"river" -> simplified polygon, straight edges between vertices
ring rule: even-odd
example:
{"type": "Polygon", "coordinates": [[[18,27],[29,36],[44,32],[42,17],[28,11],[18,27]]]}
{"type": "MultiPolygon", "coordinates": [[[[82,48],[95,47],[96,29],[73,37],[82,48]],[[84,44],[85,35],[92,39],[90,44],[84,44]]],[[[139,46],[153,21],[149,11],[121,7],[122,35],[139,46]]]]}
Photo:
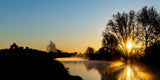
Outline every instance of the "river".
{"type": "Polygon", "coordinates": [[[71,75],[77,75],[82,77],[83,79],[84,80],[160,80],[160,69],[156,67],[150,67],[140,64],[125,64],[119,61],[113,62],[105,61],[89,60],[80,58],[76,58],[75,57],[71,58],[57,58],[56,60],[60,61],[68,70],[71,75]]]}

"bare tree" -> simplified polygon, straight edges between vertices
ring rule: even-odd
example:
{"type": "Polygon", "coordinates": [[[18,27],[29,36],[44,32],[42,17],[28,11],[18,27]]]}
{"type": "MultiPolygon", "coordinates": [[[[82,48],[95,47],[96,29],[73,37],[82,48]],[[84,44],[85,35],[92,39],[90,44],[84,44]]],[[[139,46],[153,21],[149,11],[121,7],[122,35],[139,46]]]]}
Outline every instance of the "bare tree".
{"type": "Polygon", "coordinates": [[[114,34],[107,32],[103,32],[102,48],[103,47],[108,48],[106,49],[110,51],[117,48],[118,44],[118,40],[114,34]]]}
{"type": "Polygon", "coordinates": [[[142,27],[142,34],[144,34],[140,37],[142,37],[142,40],[145,44],[146,49],[148,46],[152,45],[152,43],[155,43],[157,41],[158,37],[157,37],[160,33],[159,29],[160,31],[160,18],[159,13],[153,8],[155,7],[147,8],[147,6],[143,7],[138,13],[138,16],[137,17],[138,23],[140,23],[142,27]]]}
{"type": "Polygon", "coordinates": [[[136,20],[136,15],[134,11],[132,9],[129,13],[125,13],[125,12],[121,14],[121,13],[118,12],[116,15],[113,15],[113,19],[109,20],[109,21],[106,28],[105,33],[111,33],[115,35],[115,38],[117,38],[119,44],[119,48],[123,51],[124,54],[128,55],[127,49],[126,47],[127,41],[131,40],[132,41],[137,42],[138,38],[137,38],[140,32],[139,27],[136,20]]]}
{"type": "Polygon", "coordinates": [[[57,49],[55,45],[55,43],[53,43],[50,39],[50,42],[48,46],[47,47],[47,51],[49,52],[53,52],[53,53],[57,51],[57,49]]]}

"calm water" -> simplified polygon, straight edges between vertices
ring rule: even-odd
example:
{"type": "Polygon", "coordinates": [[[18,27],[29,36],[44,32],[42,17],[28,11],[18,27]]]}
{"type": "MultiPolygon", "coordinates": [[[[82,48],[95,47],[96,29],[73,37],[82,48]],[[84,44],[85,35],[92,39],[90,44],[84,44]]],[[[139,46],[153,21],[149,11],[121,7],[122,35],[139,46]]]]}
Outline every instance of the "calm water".
{"type": "Polygon", "coordinates": [[[65,67],[69,69],[70,70],[68,70],[71,75],[77,75],[82,77],[83,79],[84,80],[160,80],[160,69],[156,67],[148,67],[143,65],[131,64],[125,64],[121,62],[112,62],[100,61],[88,60],[80,58],[57,58],[56,60],[60,61],[65,67]]]}

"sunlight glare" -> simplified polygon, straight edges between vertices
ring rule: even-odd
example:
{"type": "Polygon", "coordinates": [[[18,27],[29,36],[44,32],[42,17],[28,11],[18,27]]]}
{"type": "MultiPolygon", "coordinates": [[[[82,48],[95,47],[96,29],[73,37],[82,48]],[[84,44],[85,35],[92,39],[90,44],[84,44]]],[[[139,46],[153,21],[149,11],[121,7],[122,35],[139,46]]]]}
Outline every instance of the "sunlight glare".
{"type": "Polygon", "coordinates": [[[70,58],[57,58],[54,60],[63,61],[86,61],[87,59],[78,58],[74,57],[70,58]]]}
{"type": "Polygon", "coordinates": [[[120,61],[118,61],[113,63],[108,67],[111,67],[122,66],[124,63],[120,61]]]}
{"type": "Polygon", "coordinates": [[[128,68],[127,72],[127,76],[130,76],[130,69],[128,68]]]}
{"type": "Polygon", "coordinates": [[[127,45],[128,50],[129,49],[132,48],[132,45],[130,41],[129,41],[127,45]]]}

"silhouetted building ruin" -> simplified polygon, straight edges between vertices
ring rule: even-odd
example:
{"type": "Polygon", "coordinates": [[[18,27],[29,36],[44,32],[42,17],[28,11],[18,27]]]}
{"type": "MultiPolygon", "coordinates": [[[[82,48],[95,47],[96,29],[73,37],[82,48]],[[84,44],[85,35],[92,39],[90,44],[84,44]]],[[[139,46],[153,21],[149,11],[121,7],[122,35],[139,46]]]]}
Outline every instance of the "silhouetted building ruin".
{"type": "Polygon", "coordinates": [[[18,45],[17,47],[16,43],[13,43],[10,47],[10,49],[18,49],[18,45]]]}

